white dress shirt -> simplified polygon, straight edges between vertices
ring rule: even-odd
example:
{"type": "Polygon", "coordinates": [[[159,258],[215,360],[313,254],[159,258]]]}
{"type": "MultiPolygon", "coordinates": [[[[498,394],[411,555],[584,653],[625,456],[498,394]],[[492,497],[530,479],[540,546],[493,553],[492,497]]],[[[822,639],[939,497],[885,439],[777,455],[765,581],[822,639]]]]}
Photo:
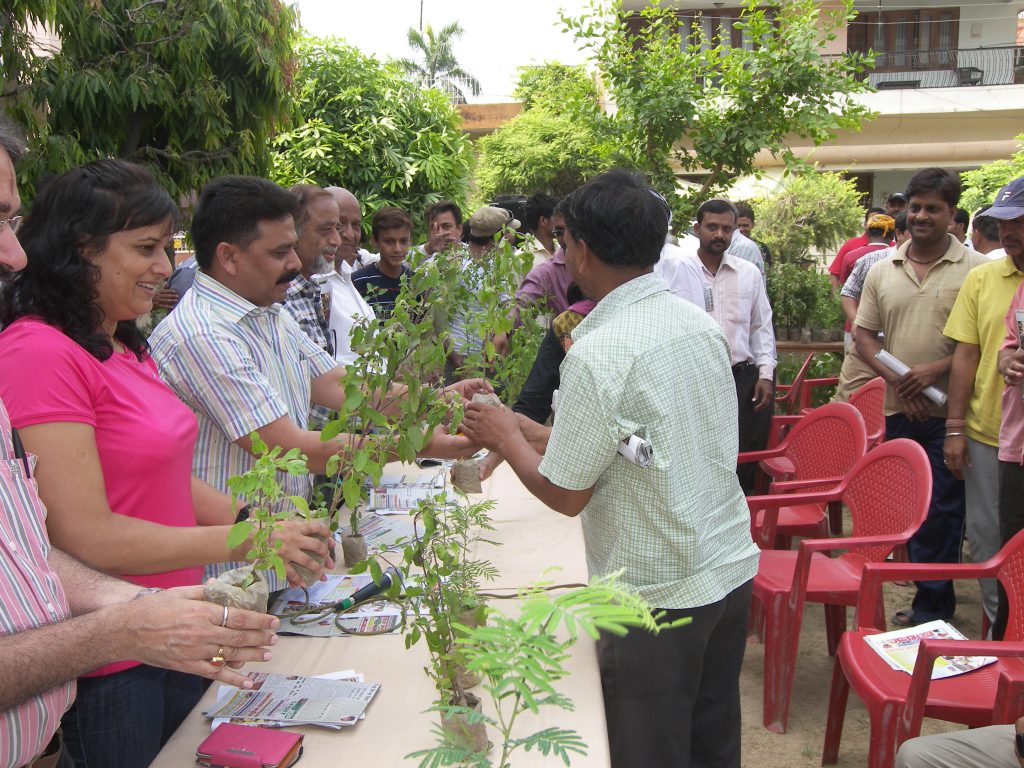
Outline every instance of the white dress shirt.
{"type": "Polygon", "coordinates": [[[654,273],[661,276],[673,294],[699,307],[704,309],[704,282],[700,269],[693,259],[686,258],[686,251],[678,245],[667,242],[663,247],[659,260],[654,267],[654,273]]]}
{"type": "Polygon", "coordinates": [[[341,271],[332,271],[324,274],[321,292],[330,292],[329,305],[329,329],[334,347],[335,358],[339,365],[346,365],[355,361],[357,355],[351,348],[351,331],[357,321],[361,318],[371,319],[375,317],[374,311],[355,287],[351,277],[353,270],[365,266],[358,263],[351,265],[339,259],[338,264],[341,271]]]}
{"type": "Polygon", "coordinates": [[[775,339],[772,324],[772,312],[761,275],[756,266],[726,251],[716,274],[712,275],[704,266],[696,254],[686,254],[686,258],[692,259],[704,282],[704,307],[720,326],[729,342],[733,364],[752,362],[758,366],[759,378],[772,380],[776,363],[775,339]]]}

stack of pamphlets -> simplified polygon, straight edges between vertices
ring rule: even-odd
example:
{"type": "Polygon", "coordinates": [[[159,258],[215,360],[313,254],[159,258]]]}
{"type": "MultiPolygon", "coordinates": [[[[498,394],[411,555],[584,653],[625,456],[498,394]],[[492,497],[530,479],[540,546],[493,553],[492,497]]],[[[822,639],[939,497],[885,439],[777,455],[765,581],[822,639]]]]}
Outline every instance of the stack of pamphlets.
{"type": "Polygon", "coordinates": [[[445,483],[444,472],[424,472],[401,475],[384,475],[375,487],[371,487],[367,507],[379,515],[405,515],[422,501],[428,501],[443,492],[445,483]]]}
{"type": "MultiPolygon", "coordinates": [[[[946,621],[936,620],[913,627],[877,634],[865,636],[865,640],[886,662],[891,668],[912,674],[916,661],[919,643],[923,640],[966,640],[965,636],[946,621]]],[[[995,662],[997,658],[986,656],[943,656],[937,658],[932,669],[931,680],[945,678],[966,673],[995,662]]]]}
{"type": "MultiPolygon", "coordinates": [[[[399,517],[393,516],[383,517],[371,513],[362,515],[359,525],[359,532],[365,539],[369,554],[375,554],[389,550],[397,545],[411,541],[414,537],[415,526],[412,518],[404,513],[399,517]]],[[[349,525],[339,527],[335,535],[338,541],[351,530],[349,525]]]]}
{"type": "Polygon", "coordinates": [[[254,682],[254,689],[246,690],[221,685],[216,702],[203,714],[214,719],[213,728],[225,721],[269,727],[284,727],[298,725],[314,725],[337,729],[353,725],[364,716],[365,709],[379,689],[381,684],[362,682],[362,676],[350,671],[317,677],[255,673],[246,675],[254,682]]]}

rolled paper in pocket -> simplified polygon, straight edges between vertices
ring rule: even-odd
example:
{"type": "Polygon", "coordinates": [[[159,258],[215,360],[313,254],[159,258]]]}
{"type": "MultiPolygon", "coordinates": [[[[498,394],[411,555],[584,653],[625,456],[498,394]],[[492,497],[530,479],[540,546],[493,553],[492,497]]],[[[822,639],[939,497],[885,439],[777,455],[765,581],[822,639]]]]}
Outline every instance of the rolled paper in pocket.
{"type": "Polygon", "coordinates": [[[630,437],[619,442],[618,447],[618,453],[631,462],[642,468],[648,468],[653,458],[653,448],[650,442],[635,435],[631,435],[630,437]]]}

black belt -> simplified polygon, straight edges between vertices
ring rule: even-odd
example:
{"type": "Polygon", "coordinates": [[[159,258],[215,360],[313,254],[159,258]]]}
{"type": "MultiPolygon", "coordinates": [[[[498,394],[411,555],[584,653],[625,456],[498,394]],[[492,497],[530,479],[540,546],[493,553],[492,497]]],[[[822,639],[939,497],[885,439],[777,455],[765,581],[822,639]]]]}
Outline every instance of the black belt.
{"type": "Polygon", "coordinates": [[[754,367],[755,363],[751,361],[745,361],[736,364],[732,366],[732,371],[737,372],[749,367],[754,367]]]}

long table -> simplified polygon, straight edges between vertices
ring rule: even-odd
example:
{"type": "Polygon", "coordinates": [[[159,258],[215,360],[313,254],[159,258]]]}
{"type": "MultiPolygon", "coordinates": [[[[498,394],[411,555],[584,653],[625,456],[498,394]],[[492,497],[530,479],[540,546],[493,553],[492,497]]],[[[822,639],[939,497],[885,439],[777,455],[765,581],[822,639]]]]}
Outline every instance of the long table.
{"type": "MultiPolygon", "coordinates": [[[[364,674],[367,682],[380,682],[382,686],[367,710],[366,719],[340,732],[303,726],[305,752],[299,764],[303,768],[334,767],[341,763],[376,767],[417,765],[404,757],[411,752],[434,745],[432,728],[438,716],[428,712],[436,692],[425,674],[426,654],[421,644],[406,651],[402,635],[383,636],[327,638],[279,637],[271,662],[248,665],[250,670],[311,676],[349,668],[364,674]]],[[[580,519],[567,518],[547,508],[529,494],[505,464],[484,485],[484,496],[498,502],[492,514],[495,530],[487,535],[502,546],[481,548],[480,555],[493,562],[501,574],[496,581],[484,584],[484,591],[505,592],[543,578],[561,584],[587,581],[580,519]]],[[[575,759],[576,765],[598,768],[609,765],[606,728],[594,642],[584,637],[575,645],[568,666],[570,674],[558,687],[574,701],[575,711],[551,709],[536,717],[526,714],[517,722],[516,733],[523,735],[551,726],[576,729],[588,747],[588,756],[575,759]]],[[[210,721],[200,713],[214,700],[216,682],[152,763],[152,768],[178,768],[193,764],[196,746],[210,733],[210,721]]],[[[563,766],[561,759],[532,752],[517,752],[512,762],[518,768],[563,766]]],[[[505,609],[511,601],[495,601],[498,609],[505,609]]],[[[402,467],[388,469],[401,473],[402,467]]]]}

